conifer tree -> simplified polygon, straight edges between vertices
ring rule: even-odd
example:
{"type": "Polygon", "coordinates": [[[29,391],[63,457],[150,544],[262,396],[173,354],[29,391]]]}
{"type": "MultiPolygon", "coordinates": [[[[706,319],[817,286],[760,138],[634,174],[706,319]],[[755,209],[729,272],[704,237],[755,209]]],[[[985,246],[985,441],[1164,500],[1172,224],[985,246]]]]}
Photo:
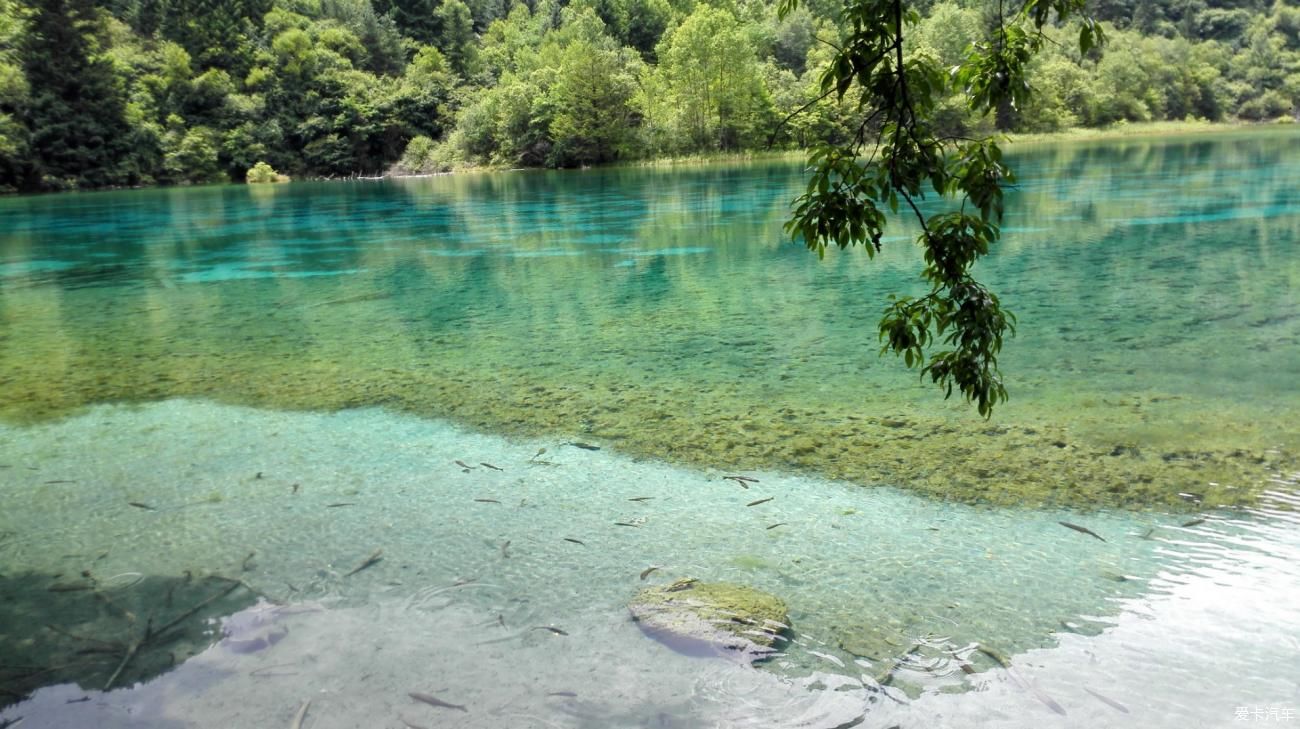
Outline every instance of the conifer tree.
{"type": "Polygon", "coordinates": [[[24,68],[31,91],[23,122],[28,129],[31,154],[25,187],[36,189],[57,189],[79,186],[98,187],[136,184],[140,178],[130,127],[125,118],[125,102],[110,61],[99,54],[94,34],[100,22],[93,0],[34,0],[24,51],[24,68]]]}

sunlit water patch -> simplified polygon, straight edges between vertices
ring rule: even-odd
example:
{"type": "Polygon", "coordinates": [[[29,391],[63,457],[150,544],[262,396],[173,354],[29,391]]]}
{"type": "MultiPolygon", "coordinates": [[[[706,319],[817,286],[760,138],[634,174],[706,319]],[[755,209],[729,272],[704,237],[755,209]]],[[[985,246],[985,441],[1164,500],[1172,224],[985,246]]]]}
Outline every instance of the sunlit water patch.
{"type": "MultiPolygon", "coordinates": [[[[1044,726],[1227,726],[1238,706],[1295,707],[1300,605],[1288,598],[1300,578],[1294,477],[1278,475],[1272,499],[1252,512],[1213,511],[1195,515],[976,507],[781,473],[749,472],[750,481],[578,447],[575,439],[509,440],[379,410],[294,415],[171,400],[143,407],[109,406],[54,424],[0,431],[6,509],[0,517],[0,558],[26,578],[7,593],[3,652],[11,663],[48,668],[81,662],[83,687],[50,687],[0,713],[29,727],[287,726],[302,702],[337,726],[413,723],[418,726],[633,727],[1044,726]],[[779,655],[757,666],[676,654],[637,629],[625,606],[641,587],[687,577],[752,585],[786,601],[793,630],[779,655]],[[116,678],[117,691],[99,692],[131,645],[200,604],[208,619],[144,644],[116,678]],[[230,600],[266,599],[222,626],[205,601],[228,587],[230,600]],[[73,599],[100,605],[94,616],[60,617],[73,599]],[[410,699],[410,692],[426,693],[469,710],[441,709],[410,699]]],[[[22,687],[23,672],[7,666],[6,686],[22,687]]]]}

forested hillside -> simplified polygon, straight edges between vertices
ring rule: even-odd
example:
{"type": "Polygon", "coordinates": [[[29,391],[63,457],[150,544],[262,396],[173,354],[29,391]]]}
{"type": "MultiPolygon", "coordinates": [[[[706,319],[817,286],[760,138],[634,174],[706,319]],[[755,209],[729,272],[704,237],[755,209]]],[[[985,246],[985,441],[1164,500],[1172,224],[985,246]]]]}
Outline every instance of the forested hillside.
{"type": "MultiPolygon", "coordinates": [[[[0,190],[42,190],[239,180],[259,160],[296,177],[442,170],[459,165],[573,166],[658,156],[808,145],[820,139],[841,139],[857,128],[850,99],[817,101],[771,136],[783,118],[820,95],[819,77],[838,39],[835,18],[840,0],[811,0],[782,20],[771,0],[108,0],[0,0],[0,190]]],[[[1300,6],[1281,0],[1097,0],[1091,11],[1107,25],[1108,46],[1080,57],[1075,27],[1054,28],[1059,37],[1034,62],[1037,94],[1030,104],[986,119],[970,117],[955,86],[939,121],[950,130],[1050,131],[1072,126],[1183,118],[1265,120],[1300,114],[1300,6]]],[[[917,2],[923,20],[912,29],[910,53],[928,53],[950,64],[997,26],[1000,3],[987,0],[917,2]]]]}

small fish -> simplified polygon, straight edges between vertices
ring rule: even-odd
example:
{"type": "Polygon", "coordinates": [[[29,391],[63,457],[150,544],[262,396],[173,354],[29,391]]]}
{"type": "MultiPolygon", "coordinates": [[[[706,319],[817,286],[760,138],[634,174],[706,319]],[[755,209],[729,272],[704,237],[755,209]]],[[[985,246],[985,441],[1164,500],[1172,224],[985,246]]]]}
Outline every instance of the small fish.
{"type": "Polygon", "coordinates": [[[411,699],[436,707],[445,708],[467,712],[469,711],[465,706],[453,704],[442,700],[438,698],[422,692],[409,692],[408,695],[411,699]]]}
{"type": "Polygon", "coordinates": [[[500,547],[501,554],[503,558],[508,558],[509,554],[508,550],[511,543],[511,540],[506,540],[500,547]]]}
{"type": "Polygon", "coordinates": [[[263,472],[256,472],[255,476],[254,477],[255,480],[261,480],[263,477],[263,472]]]}
{"type": "Polygon", "coordinates": [[[498,504],[502,503],[499,500],[487,498],[475,498],[473,501],[483,503],[494,503],[498,504]]]}
{"type": "Polygon", "coordinates": [[[459,466],[466,470],[466,471],[473,470],[473,467],[467,464],[460,460],[455,460],[454,463],[459,466]]]}
{"type": "Polygon", "coordinates": [[[828,661],[843,669],[844,665],[842,660],[837,657],[827,653],[815,651],[808,649],[807,652],[813,655],[828,661]]]}
{"type": "Polygon", "coordinates": [[[638,502],[644,502],[653,499],[655,497],[633,497],[628,499],[629,501],[638,502]]]}
{"type": "Polygon", "coordinates": [[[503,614],[499,614],[496,621],[498,625],[502,628],[507,628],[504,618],[503,614]]]}
{"type": "Polygon", "coordinates": [[[294,494],[298,493],[300,489],[300,484],[298,483],[294,483],[291,487],[291,493],[294,494]]]}
{"type": "Polygon", "coordinates": [[[1088,687],[1083,687],[1085,691],[1099,700],[1118,711],[1127,714],[1131,712],[1122,704],[1087,688],[1088,687]]]}
{"type": "Polygon", "coordinates": [[[354,506],[356,502],[339,502],[337,503],[332,503],[327,505],[327,508],[336,508],[354,506]]]}
{"type": "Polygon", "coordinates": [[[1201,518],[1196,518],[1182,524],[1181,526],[1185,528],[1193,527],[1201,524],[1205,522],[1205,519],[1201,518]]]}
{"type": "Polygon", "coordinates": [[[665,592],[674,592],[686,590],[692,588],[694,584],[698,582],[698,578],[684,578],[673,583],[665,589],[665,592]]]}
{"type": "Polygon", "coordinates": [[[352,570],[344,575],[344,577],[349,577],[366,569],[383,560],[382,549],[376,549],[370,556],[365,559],[362,563],[352,570]]]}
{"type": "Polygon", "coordinates": [[[1062,716],[1068,715],[1066,710],[1057,702],[1034,684],[1030,683],[1027,686],[1030,692],[1041,702],[1055,713],[1062,716]]]}
{"type": "Polygon", "coordinates": [[[640,525],[634,523],[624,522],[615,522],[614,524],[619,526],[639,528],[640,525]]]}
{"type": "Polygon", "coordinates": [[[660,568],[656,566],[652,566],[647,568],[640,573],[640,580],[644,581],[648,576],[660,568]]]}
{"type": "Polygon", "coordinates": [[[255,551],[249,553],[243,560],[241,563],[241,572],[246,572],[253,568],[249,565],[254,558],[256,554],[255,551]]]}
{"type": "Polygon", "coordinates": [[[480,462],[480,465],[493,470],[500,471],[505,470],[492,464],[485,462],[480,462]]]}
{"type": "Polygon", "coordinates": [[[577,698],[577,692],[567,691],[558,691],[556,692],[550,692],[545,695],[553,697],[558,697],[577,698]]]}
{"type": "Polygon", "coordinates": [[[564,540],[565,541],[573,543],[584,546],[586,546],[584,542],[578,539],[565,537],[564,540]]]}
{"type": "Polygon", "coordinates": [[[62,484],[68,484],[77,483],[77,480],[49,480],[49,481],[42,482],[47,485],[62,484]]]}
{"type": "Polygon", "coordinates": [[[426,728],[416,724],[409,721],[403,717],[399,716],[399,720],[409,729],[424,729],[426,728]]]}
{"type": "Polygon", "coordinates": [[[544,447],[538,450],[529,460],[531,461],[546,453],[547,449],[544,447]]]}
{"type": "Polygon", "coordinates": [[[301,729],[311,702],[310,700],[306,700],[300,707],[290,725],[290,729],[301,729]]]}
{"type": "Polygon", "coordinates": [[[1063,521],[1059,521],[1058,523],[1063,526],[1073,530],[1093,537],[1104,542],[1107,541],[1099,535],[1088,528],[1063,521]]]}
{"type": "Polygon", "coordinates": [[[967,663],[959,663],[959,668],[966,674],[972,674],[976,673],[974,667],[967,663]]]}
{"type": "Polygon", "coordinates": [[[741,475],[729,475],[722,478],[735,481],[743,487],[748,488],[747,483],[756,483],[760,481],[758,479],[741,475]]]}
{"type": "Polygon", "coordinates": [[[66,704],[81,703],[92,701],[90,696],[84,696],[76,699],[70,699],[65,701],[66,704]]]}
{"type": "Polygon", "coordinates": [[[570,635],[565,631],[561,629],[555,627],[549,626],[535,626],[530,630],[545,630],[557,635],[564,636],[570,635]]]}
{"type": "Polygon", "coordinates": [[[92,583],[55,583],[46,589],[51,592],[70,592],[94,589],[95,585],[92,583]]]}
{"type": "Polygon", "coordinates": [[[766,497],[768,498],[759,499],[746,504],[747,507],[750,507],[762,504],[773,500],[775,497],[766,497]]]}
{"type": "Polygon", "coordinates": [[[311,305],[316,307],[323,306],[331,306],[345,304],[384,300],[392,298],[394,294],[383,292],[374,292],[318,302],[311,305]]]}
{"type": "Polygon", "coordinates": [[[779,522],[766,527],[767,531],[778,527],[787,525],[787,523],[781,522],[779,522]]]}
{"type": "Polygon", "coordinates": [[[983,644],[977,644],[976,650],[992,659],[997,663],[1004,668],[1010,668],[1011,664],[1009,659],[999,651],[983,644]]]}
{"type": "Polygon", "coordinates": [[[146,504],[138,502],[127,502],[130,506],[146,510],[152,511],[156,510],[156,508],[146,504]]]}
{"type": "Polygon", "coordinates": [[[566,444],[582,449],[592,451],[596,451],[601,450],[601,447],[581,442],[570,442],[566,444]]]}

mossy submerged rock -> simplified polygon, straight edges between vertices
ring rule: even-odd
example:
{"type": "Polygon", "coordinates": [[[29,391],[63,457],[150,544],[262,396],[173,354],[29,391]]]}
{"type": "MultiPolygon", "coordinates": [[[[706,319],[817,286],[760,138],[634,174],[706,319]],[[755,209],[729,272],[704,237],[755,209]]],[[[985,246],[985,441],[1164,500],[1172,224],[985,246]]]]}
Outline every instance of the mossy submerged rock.
{"type": "Polygon", "coordinates": [[[750,662],[766,658],[776,651],[773,644],[789,626],[787,607],[779,598],[755,589],[736,584],[701,582],[693,578],[682,578],[670,584],[642,589],[630,602],[628,606],[634,620],[645,633],[677,651],[691,655],[720,655],[750,662]]]}

